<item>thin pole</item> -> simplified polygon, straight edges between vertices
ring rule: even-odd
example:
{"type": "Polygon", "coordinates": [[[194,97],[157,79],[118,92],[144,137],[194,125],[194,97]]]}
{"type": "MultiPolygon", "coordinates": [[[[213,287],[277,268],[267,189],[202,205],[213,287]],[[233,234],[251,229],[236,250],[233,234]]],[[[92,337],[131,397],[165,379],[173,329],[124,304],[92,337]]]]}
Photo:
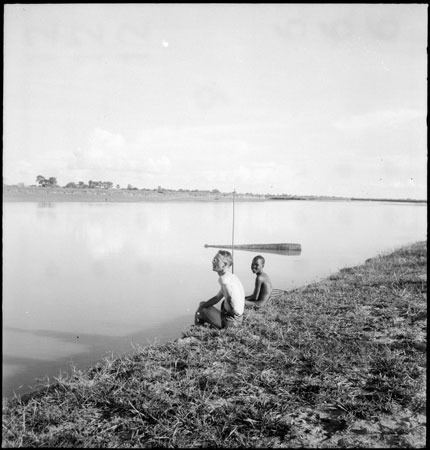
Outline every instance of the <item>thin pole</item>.
{"type": "Polygon", "coordinates": [[[233,212],[232,231],[232,257],[233,261],[232,268],[232,273],[234,273],[234,237],[235,219],[235,190],[234,188],[233,195],[233,212]]]}

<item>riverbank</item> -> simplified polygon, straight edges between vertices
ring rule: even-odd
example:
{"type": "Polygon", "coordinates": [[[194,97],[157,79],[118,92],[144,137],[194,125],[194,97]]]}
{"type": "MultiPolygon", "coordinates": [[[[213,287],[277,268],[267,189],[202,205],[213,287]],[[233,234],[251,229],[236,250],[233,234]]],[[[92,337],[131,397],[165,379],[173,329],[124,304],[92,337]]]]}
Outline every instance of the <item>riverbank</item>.
{"type": "MultiPolygon", "coordinates": [[[[232,201],[233,197],[233,193],[223,193],[200,191],[179,191],[139,189],[92,189],[86,188],[80,189],[76,188],[46,187],[24,187],[8,186],[3,188],[3,201],[6,202],[137,202],[162,201],[232,201]]],[[[243,194],[235,194],[235,201],[261,201],[266,200],[265,195],[243,194]]]]}
{"type": "Polygon", "coordinates": [[[114,359],[107,358],[85,372],[76,367],[70,376],[59,376],[56,383],[44,387],[40,392],[22,399],[3,401],[3,426],[2,443],[4,447],[37,446],[60,447],[221,447],[424,448],[426,443],[426,388],[427,244],[421,242],[366,261],[364,265],[344,269],[325,280],[288,292],[276,292],[268,307],[260,311],[247,310],[243,328],[222,331],[192,326],[184,330],[180,339],[166,344],[146,347],[114,359]]]}
{"type": "MultiPolygon", "coordinates": [[[[104,189],[49,187],[25,186],[7,186],[3,185],[3,202],[123,202],[173,201],[233,201],[233,192],[227,193],[215,191],[152,189],[104,189]]],[[[235,193],[235,201],[263,201],[268,200],[291,201],[360,201],[406,203],[417,204],[427,204],[427,200],[405,199],[389,199],[318,196],[286,196],[280,195],[274,196],[269,194],[235,193]]]]}

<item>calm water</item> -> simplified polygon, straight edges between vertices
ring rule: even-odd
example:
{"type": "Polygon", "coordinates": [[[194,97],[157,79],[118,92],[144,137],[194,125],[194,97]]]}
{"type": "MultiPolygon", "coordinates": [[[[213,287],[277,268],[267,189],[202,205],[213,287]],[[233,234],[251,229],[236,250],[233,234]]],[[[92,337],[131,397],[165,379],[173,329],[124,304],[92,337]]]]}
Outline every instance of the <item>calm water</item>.
{"type": "MultiPolygon", "coordinates": [[[[194,312],[199,301],[208,299],[218,291],[217,274],[212,272],[211,261],[217,249],[205,248],[204,244],[230,244],[232,234],[232,204],[222,202],[183,202],[147,203],[3,203],[3,396],[27,392],[36,378],[53,377],[70,368],[70,362],[82,368],[109,354],[132,350],[132,345],[175,339],[183,328],[192,323],[194,312]]],[[[235,244],[288,242],[302,244],[302,253],[298,256],[266,255],[266,267],[275,288],[288,290],[325,277],[343,267],[361,264],[368,258],[408,243],[426,239],[427,223],[427,206],[422,204],[355,202],[268,201],[235,203],[235,244]]],[[[235,273],[242,279],[247,295],[253,291],[254,278],[249,266],[254,253],[235,250],[235,273]]]]}

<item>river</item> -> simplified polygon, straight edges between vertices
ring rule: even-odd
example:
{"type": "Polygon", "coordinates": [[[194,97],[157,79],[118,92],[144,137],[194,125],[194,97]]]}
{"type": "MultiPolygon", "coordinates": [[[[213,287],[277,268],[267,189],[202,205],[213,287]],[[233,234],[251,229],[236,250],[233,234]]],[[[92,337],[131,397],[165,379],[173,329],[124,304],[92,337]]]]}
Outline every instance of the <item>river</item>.
{"type": "MultiPolygon", "coordinates": [[[[199,301],[208,299],[218,291],[217,274],[212,271],[211,261],[217,249],[205,248],[204,244],[231,244],[233,213],[231,202],[203,202],[78,203],[72,202],[46,203],[29,202],[3,203],[3,397],[26,393],[36,384],[35,379],[52,378],[69,369],[71,363],[82,369],[108,354],[129,351],[132,346],[175,339],[185,327],[192,323],[194,311],[199,301]]],[[[427,225],[427,205],[410,203],[327,201],[266,201],[262,202],[235,202],[234,239],[236,244],[269,243],[299,243],[303,247],[300,255],[261,254],[266,258],[266,269],[276,289],[288,290],[321,279],[344,267],[361,264],[368,258],[406,244],[426,239],[427,225]]],[[[247,294],[252,293],[254,281],[250,268],[252,258],[258,252],[234,251],[234,272],[241,278],[247,294]]]]}

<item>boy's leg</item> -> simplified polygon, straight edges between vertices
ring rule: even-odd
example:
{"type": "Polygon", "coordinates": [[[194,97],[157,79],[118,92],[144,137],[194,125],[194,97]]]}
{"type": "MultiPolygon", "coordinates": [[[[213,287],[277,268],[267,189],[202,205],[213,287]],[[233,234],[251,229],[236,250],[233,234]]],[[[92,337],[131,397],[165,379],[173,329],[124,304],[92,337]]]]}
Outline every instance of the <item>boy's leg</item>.
{"type": "MultiPolygon", "coordinates": [[[[219,329],[223,328],[222,327],[222,324],[221,313],[218,309],[213,306],[208,307],[200,309],[199,311],[199,315],[201,322],[199,323],[206,322],[210,324],[219,329]]],[[[197,317],[197,312],[196,315],[197,317]]]]}
{"type": "Polygon", "coordinates": [[[206,302],[200,302],[199,307],[197,310],[195,314],[194,323],[195,325],[199,325],[204,323],[202,314],[201,313],[202,309],[202,305],[206,302]]]}

